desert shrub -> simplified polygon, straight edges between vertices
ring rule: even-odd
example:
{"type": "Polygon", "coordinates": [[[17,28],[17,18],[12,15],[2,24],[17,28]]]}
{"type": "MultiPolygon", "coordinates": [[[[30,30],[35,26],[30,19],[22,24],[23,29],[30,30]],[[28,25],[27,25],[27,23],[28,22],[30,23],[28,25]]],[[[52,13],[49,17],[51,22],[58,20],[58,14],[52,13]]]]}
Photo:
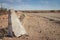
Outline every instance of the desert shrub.
{"type": "Polygon", "coordinates": [[[60,10],[57,11],[60,12],[60,10]]]}
{"type": "Polygon", "coordinates": [[[49,11],[52,12],[56,12],[53,10],[49,11]]]}
{"type": "Polygon", "coordinates": [[[19,21],[23,21],[23,20],[25,17],[24,13],[23,15],[22,13],[19,19],[21,20],[19,21]]]}
{"type": "Polygon", "coordinates": [[[17,13],[16,9],[15,12],[17,13]]]}

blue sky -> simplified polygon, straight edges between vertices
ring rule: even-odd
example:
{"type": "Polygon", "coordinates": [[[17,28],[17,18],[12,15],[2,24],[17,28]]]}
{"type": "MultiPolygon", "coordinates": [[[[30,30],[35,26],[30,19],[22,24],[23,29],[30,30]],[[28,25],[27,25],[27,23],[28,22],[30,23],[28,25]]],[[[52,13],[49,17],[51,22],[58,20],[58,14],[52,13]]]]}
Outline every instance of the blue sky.
{"type": "Polygon", "coordinates": [[[60,10],[60,0],[0,0],[0,5],[2,2],[3,7],[10,9],[11,8],[19,10],[60,10]]]}

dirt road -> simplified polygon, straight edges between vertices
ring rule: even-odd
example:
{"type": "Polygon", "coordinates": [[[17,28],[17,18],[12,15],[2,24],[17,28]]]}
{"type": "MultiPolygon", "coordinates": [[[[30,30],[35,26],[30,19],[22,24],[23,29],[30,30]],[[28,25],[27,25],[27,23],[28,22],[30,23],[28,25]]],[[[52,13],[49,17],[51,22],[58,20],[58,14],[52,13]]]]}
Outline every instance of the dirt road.
{"type": "MultiPolygon", "coordinates": [[[[54,20],[59,21],[60,21],[60,13],[31,13],[28,15],[40,16],[45,18],[54,20]]],[[[28,14],[28,13],[27,12],[27,14],[28,14]]]]}

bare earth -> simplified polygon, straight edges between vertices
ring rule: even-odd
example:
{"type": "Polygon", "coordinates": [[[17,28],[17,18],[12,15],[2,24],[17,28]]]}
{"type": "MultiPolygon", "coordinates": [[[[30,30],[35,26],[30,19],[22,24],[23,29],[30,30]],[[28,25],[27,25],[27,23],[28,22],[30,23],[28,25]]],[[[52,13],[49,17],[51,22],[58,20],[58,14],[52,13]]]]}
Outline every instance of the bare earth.
{"type": "MultiPolygon", "coordinates": [[[[28,35],[24,35],[17,38],[17,37],[6,37],[5,35],[3,38],[0,38],[4,40],[60,40],[60,19],[59,18],[60,18],[60,14],[56,16],[54,16],[55,14],[53,14],[54,17],[59,17],[55,19],[59,19],[59,20],[53,20],[54,19],[50,20],[50,18],[49,18],[50,16],[49,16],[47,18],[45,16],[40,16],[45,14],[39,14],[39,13],[17,13],[17,14],[22,23],[22,24],[26,30],[28,35]]],[[[0,29],[2,28],[0,25],[0,29]]],[[[3,27],[3,28],[6,28],[6,27],[3,27]]],[[[0,16],[0,18],[2,17],[0,16]]],[[[9,24],[7,23],[7,24],[9,24]]],[[[0,34],[0,35],[2,35],[0,34]]],[[[53,17],[52,17],[53,18],[53,17]]],[[[6,19],[6,18],[5,18],[6,19]]],[[[8,21],[7,21],[8,22],[8,21]]],[[[0,33],[1,33],[1,32],[0,33]]],[[[0,36],[1,37],[1,36],[0,36]]]]}

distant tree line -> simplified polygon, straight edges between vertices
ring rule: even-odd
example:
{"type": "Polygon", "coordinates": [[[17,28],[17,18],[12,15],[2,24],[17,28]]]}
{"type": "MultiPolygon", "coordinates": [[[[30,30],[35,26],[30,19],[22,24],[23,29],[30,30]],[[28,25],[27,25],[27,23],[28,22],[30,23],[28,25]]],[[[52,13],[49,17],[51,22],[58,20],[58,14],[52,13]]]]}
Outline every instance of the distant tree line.
{"type": "Polygon", "coordinates": [[[0,16],[2,14],[6,14],[8,10],[6,9],[8,8],[0,8],[0,16]]]}
{"type": "Polygon", "coordinates": [[[0,8],[0,12],[8,11],[7,10],[7,8],[0,8]]]}
{"type": "Polygon", "coordinates": [[[36,11],[23,11],[21,12],[32,13],[58,13],[59,12],[60,14],[60,10],[40,10],[36,11]]]}

